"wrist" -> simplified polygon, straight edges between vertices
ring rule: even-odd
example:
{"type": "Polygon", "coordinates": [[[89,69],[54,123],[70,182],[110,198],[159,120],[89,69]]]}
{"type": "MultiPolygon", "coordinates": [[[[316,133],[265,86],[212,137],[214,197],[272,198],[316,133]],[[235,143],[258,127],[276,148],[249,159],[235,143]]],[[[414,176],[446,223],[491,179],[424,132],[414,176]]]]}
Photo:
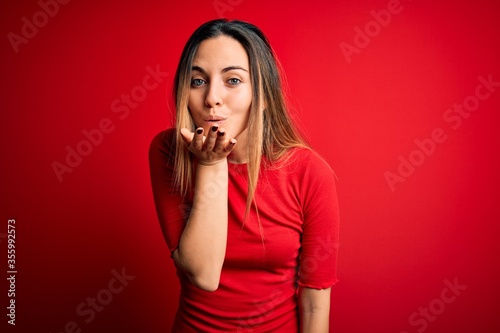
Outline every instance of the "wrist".
{"type": "Polygon", "coordinates": [[[198,166],[207,167],[212,167],[219,166],[225,164],[227,164],[227,158],[225,158],[221,159],[212,161],[203,161],[203,162],[198,160],[197,162],[198,166]]]}

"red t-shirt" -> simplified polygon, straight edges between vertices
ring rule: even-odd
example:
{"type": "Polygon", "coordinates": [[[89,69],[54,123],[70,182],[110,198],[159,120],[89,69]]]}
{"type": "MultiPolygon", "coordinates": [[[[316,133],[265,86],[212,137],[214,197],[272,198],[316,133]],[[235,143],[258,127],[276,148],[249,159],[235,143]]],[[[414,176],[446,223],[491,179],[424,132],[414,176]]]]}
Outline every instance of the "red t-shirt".
{"type": "MultiPolygon", "coordinates": [[[[221,274],[219,288],[213,292],[206,292],[194,286],[181,269],[177,269],[181,290],[179,306],[172,332],[261,332],[290,333],[299,331],[297,290],[300,286],[318,289],[328,288],[337,282],[336,268],[338,241],[338,208],[334,173],[324,160],[309,149],[295,148],[286,163],[275,168],[262,167],[255,195],[262,228],[258,224],[256,212],[252,209],[249,218],[243,225],[247,188],[247,164],[229,164],[228,209],[228,234],[226,254],[221,274]]],[[[170,251],[177,249],[193,198],[184,199],[172,187],[175,131],[167,130],[159,134],[153,139],[150,149],[150,166],[153,194],[162,231],[170,251]]]]}

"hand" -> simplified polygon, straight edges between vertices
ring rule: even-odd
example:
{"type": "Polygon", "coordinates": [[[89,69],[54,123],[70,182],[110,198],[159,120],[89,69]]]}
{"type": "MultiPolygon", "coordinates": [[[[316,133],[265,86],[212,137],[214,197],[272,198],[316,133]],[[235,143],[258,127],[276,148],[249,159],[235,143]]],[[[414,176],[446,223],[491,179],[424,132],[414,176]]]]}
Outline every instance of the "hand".
{"type": "Polygon", "coordinates": [[[204,129],[200,127],[196,129],[195,133],[190,132],[187,128],[181,128],[181,136],[183,140],[187,145],[189,150],[195,155],[199,163],[203,165],[214,165],[225,159],[229,155],[236,145],[236,140],[233,138],[228,141],[225,137],[225,130],[214,124],[206,136],[203,135],[204,129]]]}

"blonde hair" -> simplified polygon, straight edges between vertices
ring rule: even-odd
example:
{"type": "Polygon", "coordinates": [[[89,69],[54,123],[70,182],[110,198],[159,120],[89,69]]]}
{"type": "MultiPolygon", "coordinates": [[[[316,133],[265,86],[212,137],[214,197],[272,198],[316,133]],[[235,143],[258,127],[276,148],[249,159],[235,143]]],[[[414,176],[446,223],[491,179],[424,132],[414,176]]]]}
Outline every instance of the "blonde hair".
{"type": "Polygon", "coordinates": [[[218,19],[206,23],[201,26],[193,33],[184,47],[174,80],[174,97],[176,108],[176,134],[175,177],[176,185],[183,195],[193,190],[193,158],[184,143],[180,138],[180,128],[187,128],[194,132],[195,125],[188,109],[189,90],[191,85],[191,77],[192,63],[198,47],[204,40],[224,35],[235,39],[243,46],[247,53],[249,59],[252,90],[252,100],[250,113],[248,121],[248,142],[241,142],[237,144],[246,144],[249,158],[248,167],[248,189],[245,214],[246,219],[253,203],[257,211],[254,195],[257,185],[263,154],[271,164],[282,161],[292,147],[309,147],[299,133],[290,117],[285,101],[278,62],[268,40],[259,28],[249,23],[235,20],[218,19]]]}

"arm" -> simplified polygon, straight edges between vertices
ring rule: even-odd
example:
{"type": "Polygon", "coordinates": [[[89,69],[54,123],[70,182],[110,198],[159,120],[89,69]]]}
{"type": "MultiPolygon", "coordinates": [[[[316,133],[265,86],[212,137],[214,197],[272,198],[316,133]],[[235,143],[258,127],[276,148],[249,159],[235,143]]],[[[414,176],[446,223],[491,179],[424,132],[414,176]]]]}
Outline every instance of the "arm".
{"type": "Polygon", "coordinates": [[[228,143],[224,140],[224,131],[210,131],[205,140],[202,133],[193,134],[183,130],[182,135],[188,146],[190,151],[194,153],[198,160],[194,190],[193,206],[180,240],[179,246],[173,253],[174,260],[196,286],[207,291],[213,291],[217,289],[224,260],[227,240],[228,198],[228,167],[226,158],[233,148],[235,140],[228,143]]]}
{"type": "Polygon", "coordinates": [[[321,289],[315,289],[304,287],[299,288],[299,302],[300,324],[300,333],[329,333],[330,297],[331,288],[321,289]]]}
{"type": "Polygon", "coordinates": [[[338,281],[337,274],[338,226],[339,215],[334,173],[328,165],[315,154],[311,154],[305,171],[302,177],[302,199],[304,215],[303,234],[302,232],[299,274],[299,293],[298,297],[302,333],[309,333],[313,332],[324,333],[328,332],[329,327],[331,287],[338,281]]]}
{"type": "Polygon", "coordinates": [[[227,161],[223,161],[212,166],[198,165],[196,172],[195,193],[191,212],[180,240],[179,247],[173,253],[173,257],[176,263],[185,271],[192,282],[201,289],[208,291],[213,291],[217,289],[225,254],[227,238],[227,205],[228,179],[227,161]]]}

